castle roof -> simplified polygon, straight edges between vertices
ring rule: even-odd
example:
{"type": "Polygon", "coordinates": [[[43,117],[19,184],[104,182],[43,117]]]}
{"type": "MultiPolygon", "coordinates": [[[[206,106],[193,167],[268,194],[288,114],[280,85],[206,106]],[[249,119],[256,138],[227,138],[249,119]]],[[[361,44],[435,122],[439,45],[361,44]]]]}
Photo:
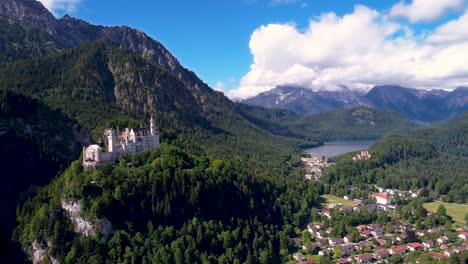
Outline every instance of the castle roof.
{"type": "Polygon", "coordinates": [[[134,128],[132,129],[135,134],[135,135],[140,136],[148,135],[150,134],[150,130],[147,128],[134,128]]]}

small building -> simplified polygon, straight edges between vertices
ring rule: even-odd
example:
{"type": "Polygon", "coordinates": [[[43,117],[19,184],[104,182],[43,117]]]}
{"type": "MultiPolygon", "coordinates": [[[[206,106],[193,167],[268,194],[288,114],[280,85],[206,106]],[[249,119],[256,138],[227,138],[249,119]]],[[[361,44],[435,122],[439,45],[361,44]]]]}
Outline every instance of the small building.
{"type": "Polygon", "coordinates": [[[468,232],[462,231],[461,231],[458,236],[460,239],[467,240],[468,238],[468,232]]]}
{"type": "Polygon", "coordinates": [[[365,254],[361,254],[355,257],[356,261],[358,261],[358,263],[372,263],[373,259],[373,255],[368,253],[363,253],[365,254]]]}
{"type": "Polygon", "coordinates": [[[293,258],[297,261],[305,261],[306,259],[302,253],[298,252],[293,254],[293,258]]]}
{"type": "Polygon", "coordinates": [[[329,245],[332,246],[340,245],[344,243],[343,239],[341,238],[329,238],[329,245]]]}
{"type": "Polygon", "coordinates": [[[428,250],[434,247],[434,241],[432,240],[428,240],[423,242],[423,247],[427,250],[428,250]]]}
{"type": "Polygon", "coordinates": [[[430,254],[436,259],[443,259],[447,258],[444,254],[437,252],[431,252],[430,254]]]}
{"type": "Polygon", "coordinates": [[[327,237],[327,233],[324,231],[317,231],[316,233],[316,237],[321,238],[325,238],[327,237]]]}
{"type": "Polygon", "coordinates": [[[382,260],[386,259],[390,256],[390,252],[388,250],[384,249],[379,251],[375,253],[374,254],[374,258],[378,260],[382,260]]]}
{"type": "Polygon", "coordinates": [[[389,205],[391,204],[391,198],[388,194],[384,193],[375,193],[374,192],[373,197],[375,197],[378,204],[389,205]]]}
{"type": "Polygon", "coordinates": [[[372,232],[368,230],[363,230],[365,231],[360,232],[361,236],[365,238],[373,237],[372,236],[372,232]]]}
{"type": "Polygon", "coordinates": [[[315,264],[315,260],[311,259],[307,259],[309,260],[299,261],[298,264],[315,264]]]}
{"type": "Polygon", "coordinates": [[[365,225],[361,225],[357,226],[357,228],[359,231],[363,231],[367,229],[367,226],[365,225]]]}
{"type": "Polygon", "coordinates": [[[307,225],[307,229],[309,233],[313,234],[318,231],[318,228],[314,225],[310,223],[310,224],[307,225]]]}
{"type": "Polygon", "coordinates": [[[449,242],[449,238],[446,236],[442,236],[437,239],[437,243],[441,244],[445,244],[449,242]]]}
{"type": "Polygon", "coordinates": [[[326,249],[322,249],[324,250],[320,250],[318,253],[319,256],[330,256],[331,254],[330,250],[326,249]]]}
{"type": "Polygon", "coordinates": [[[347,258],[341,258],[337,260],[336,264],[346,264],[351,263],[351,259],[347,258]]]}
{"type": "Polygon", "coordinates": [[[353,254],[354,250],[354,246],[352,245],[343,245],[342,248],[342,255],[345,256],[349,256],[349,255],[353,254]]]}
{"type": "Polygon", "coordinates": [[[369,224],[368,227],[370,230],[375,230],[380,229],[383,227],[379,224],[369,224]]]}
{"type": "Polygon", "coordinates": [[[374,229],[376,230],[372,230],[371,233],[373,236],[377,237],[382,235],[383,233],[384,232],[380,229],[374,229]]]}
{"type": "Polygon", "coordinates": [[[292,240],[295,245],[295,246],[300,247],[302,246],[302,242],[300,238],[292,238],[292,240]]]}
{"type": "Polygon", "coordinates": [[[406,246],[402,245],[398,246],[392,246],[389,251],[391,255],[404,255],[407,251],[407,250],[406,246]]]}
{"type": "Polygon", "coordinates": [[[414,243],[409,243],[407,247],[409,251],[413,251],[412,252],[420,250],[424,247],[423,246],[421,243],[416,242],[414,243]]]}

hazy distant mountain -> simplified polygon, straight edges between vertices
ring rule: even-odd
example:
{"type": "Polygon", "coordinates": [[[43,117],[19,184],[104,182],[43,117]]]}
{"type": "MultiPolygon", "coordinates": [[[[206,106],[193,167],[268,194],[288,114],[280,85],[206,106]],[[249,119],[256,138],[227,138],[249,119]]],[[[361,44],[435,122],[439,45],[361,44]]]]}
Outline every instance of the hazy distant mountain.
{"type": "Polygon", "coordinates": [[[300,114],[313,114],[359,105],[359,100],[364,95],[356,91],[352,91],[345,87],[341,90],[337,91],[313,91],[313,90],[300,87],[290,86],[279,86],[274,89],[260,94],[243,102],[248,104],[261,106],[269,108],[283,108],[288,109],[300,114]]]}
{"type": "Polygon", "coordinates": [[[443,90],[433,90],[429,91],[386,85],[388,86],[376,86],[366,93],[351,90],[345,87],[338,91],[319,91],[315,92],[310,89],[298,87],[284,86],[279,86],[272,90],[260,94],[243,102],[248,104],[261,106],[269,108],[283,108],[288,109],[300,114],[306,114],[326,112],[331,110],[354,107],[359,105],[363,105],[395,111],[408,118],[416,121],[427,122],[446,120],[461,114],[468,110],[468,88],[458,88],[451,92],[443,90]]]}

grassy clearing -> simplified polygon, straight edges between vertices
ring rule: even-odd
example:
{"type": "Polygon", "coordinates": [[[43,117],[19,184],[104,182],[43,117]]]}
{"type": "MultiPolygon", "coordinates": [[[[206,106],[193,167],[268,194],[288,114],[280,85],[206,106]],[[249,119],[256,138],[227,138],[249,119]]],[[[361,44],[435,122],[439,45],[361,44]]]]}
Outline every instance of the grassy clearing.
{"type": "Polygon", "coordinates": [[[428,210],[436,213],[440,205],[442,205],[446,208],[447,212],[448,215],[452,217],[454,221],[459,223],[463,225],[465,222],[464,218],[467,213],[468,215],[468,205],[466,204],[459,204],[436,201],[437,202],[426,203],[422,206],[428,210]]]}
{"type": "Polygon", "coordinates": [[[344,206],[353,206],[357,205],[357,203],[353,201],[344,199],[333,195],[327,194],[320,196],[326,200],[326,202],[322,205],[325,206],[326,206],[330,204],[341,204],[344,206]]]}

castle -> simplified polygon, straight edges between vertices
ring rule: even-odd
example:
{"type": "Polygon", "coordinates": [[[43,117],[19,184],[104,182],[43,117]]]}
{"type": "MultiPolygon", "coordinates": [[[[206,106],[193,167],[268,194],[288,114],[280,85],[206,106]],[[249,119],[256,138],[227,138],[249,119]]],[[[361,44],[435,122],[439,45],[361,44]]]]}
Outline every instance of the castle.
{"type": "Polygon", "coordinates": [[[100,146],[96,144],[87,147],[83,147],[83,165],[86,167],[95,167],[108,162],[115,162],[121,154],[132,154],[146,150],[159,148],[160,144],[159,139],[159,133],[156,129],[153,117],[151,117],[150,124],[150,128],[126,128],[117,132],[111,128],[105,130],[105,135],[107,136],[108,144],[108,152],[103,152],[100,146]]]}

